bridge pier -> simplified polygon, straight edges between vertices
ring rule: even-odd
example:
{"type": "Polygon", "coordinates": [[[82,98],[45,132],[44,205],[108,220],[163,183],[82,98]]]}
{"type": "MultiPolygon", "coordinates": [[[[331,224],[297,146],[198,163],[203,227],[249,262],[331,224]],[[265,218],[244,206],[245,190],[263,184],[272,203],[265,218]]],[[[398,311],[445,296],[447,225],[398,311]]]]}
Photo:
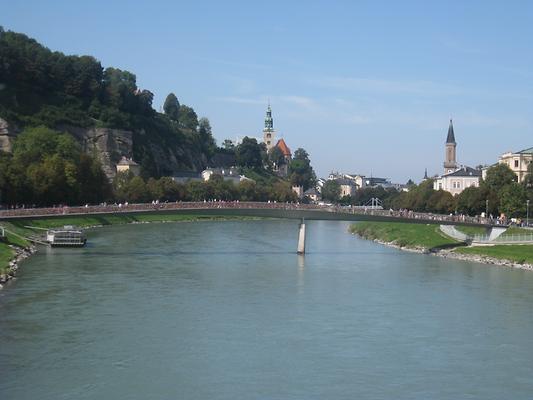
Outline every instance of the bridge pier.
{"type": "Polygon", "coordinates": [[[297,254],[301,255],[305,254],[305,242],[306,228],[305,221],[303,218],[299,226],[299,232],[298,243],[297,254]]]}

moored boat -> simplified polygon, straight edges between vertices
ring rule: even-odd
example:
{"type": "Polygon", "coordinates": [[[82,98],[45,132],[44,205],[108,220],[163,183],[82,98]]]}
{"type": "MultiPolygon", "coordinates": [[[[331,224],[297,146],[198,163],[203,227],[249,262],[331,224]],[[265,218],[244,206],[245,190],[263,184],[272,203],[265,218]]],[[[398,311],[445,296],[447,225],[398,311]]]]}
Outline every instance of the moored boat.
{"type": "Polygon", "coordinates": [[[46,239],[49,244],[53,247],[83,247],[86,243],[86,239],[85,234],[83,230],[74,226],[67,225],[62,228],[57,228],[48,230],[46,235],[46,239]]]}

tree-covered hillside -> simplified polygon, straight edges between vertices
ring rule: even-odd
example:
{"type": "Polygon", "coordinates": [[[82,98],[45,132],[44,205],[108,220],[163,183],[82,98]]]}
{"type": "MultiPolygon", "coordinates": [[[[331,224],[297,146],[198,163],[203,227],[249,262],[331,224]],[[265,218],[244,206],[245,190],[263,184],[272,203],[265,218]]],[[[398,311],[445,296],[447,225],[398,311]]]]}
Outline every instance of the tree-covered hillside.
{"type": "MultiPolygon", "coordinates": [[[[171,112],[164,114],[158,113],[152,108],[153,94],[148,90],[143,90],[137,87],[135,74],[112,67],[105,68],[93,56],[73,56],[50,50],[23,34],[7,31],[0,27],[0,117],[9,123],[10,135],[16,135],[28,127],[45,126],[63,132],[81,132],[76,138],[84,148],[84,132],[100,128],[118,129],[132,132],[131,156],[141,164],[145,176],[162,176],[178,169],[198,169],[206,166],[215,148],[208,121],[204,119],[199,121],[194,109],[179,103],[176,97],[171,112]]],[[[116,154],[113,161],[117,161],[121,154],[116,154]]]]}

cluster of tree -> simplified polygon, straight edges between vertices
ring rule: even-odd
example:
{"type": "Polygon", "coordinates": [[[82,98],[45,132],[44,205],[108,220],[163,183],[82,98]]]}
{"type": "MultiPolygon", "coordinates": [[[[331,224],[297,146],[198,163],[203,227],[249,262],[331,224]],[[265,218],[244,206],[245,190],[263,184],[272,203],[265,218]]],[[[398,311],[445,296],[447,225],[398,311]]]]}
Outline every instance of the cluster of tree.
{"type": "MultiPolygon", "coordinates": [[[[60,52],[54,52],[23,34],[7,31],[0,27],[0,116],[22,132],[14,142],[14,154],[0,154],[0,186],[2,203],[47,205],[56,204],[94,203],[124,197],[129,193],[122,190],[133,190],[144,185],[148,193],[144,198],[157,197],[154,184],[161,177],[173,173],[158,162],[155,147],[162,150],[171,149],[180,156],[174,169],[195,169],[206,167],[217,154],[225,156],[224,162],[235,161],[236,165],[256,175],[260,180],[252,190],[249,183],[243,184],[247,195],[235,194],[235,188],[228,188],[220,198],[234,198],[249,197],[285,201],[294,198],[292,191],[285,190],[292,184],[308,188],[314,186],[316,178],[306,151],[298,148],[289,166],[289,182],[284,182],[273,174],[273,166],[287,162],[279,151],[267,152],[264,144],[260,144],[254,139],[246,138],[237,147],[227,140],[221,148],[217,148],[208,118],[199,118],[193,108],[180,103],[174,93],[168,94],[163,107],[164,113],[157,113],[152,106],[154,95],[149,91],[138,88],[135,74],[112,67],[104,69],[99,61],[90,56],[67,56],[60,52]],[[89,155],[83,153],[73,137],[57,132],[67,132],[76,127],[103,127],[132,130],[133,134],[133,158],[141,164],[141,178],[128,180],[126,185],[115,186],[115,192],[110,188],[97,161],[97,154],[89,155]]],[[[191,199],[211,197],[212,184],[200,186],[195,185],[184,192],[191,199]]]]}
{"type": "Polygon", "coordinates": [[[67,204],[98,203],[111,197],[111,187],[97,159],[81,151],[79,146],[70,135],[57,132],[44,127],[30,128],[19,135],[14,145],[13,154],[0,153],[0,203],[13,205],[22,204],[41,206],[67,204]]]}
{"type": "Polygon", "coordinates": [[[159,179],[150,178],[146,181],[140,177],[136,177],[127,171],[117,174],[113,184],[116,201],[133,203],[142,202],[148,202],[153,200],[166,201],[208,201],[212,200],[233,201],[263,201],[294,202],[298,200],[296,195],[288,182],[278,181],[268,185],[259,185],[253,181],[243,181],[237,184],[224,180],[222,176],[214,174],[207,182],[201,181],[190,181],[185,184],[177,183],[169,177],[163,177],[159,179]]]}
{"type": "Polygon", "coordinates": [[[298,148],[294,153],[292,160],[286,160],[284,156],[278,147],[273,147],[268,153],[264,143],[260,143],[254,138],[245,137],[240,144],[236,146],[229,140],[224,141],[223,145],[226,152],[234,152],[236,161],[236,165],[242,168],[251,169],[256,171],[264,169],[273,173],[274,166],[280,166],[289,163],[288,168],[289,174],[288,179],[293,186],[301,186],[306,190],[316,185],[316,176],[311,164],[308,153],[302,148],[298,148]]]}
{"type": "Polygon", "coordinates": [[[333,180],[327,181],[322,189],[322,196],[324,200],[347,205],[366,205],[371,198],[378,198],[383,201],[384,208],[407,209],[420,212],[426,212],[446,214],[451,213],[460,213],[468,215],[480,215],[485,212],[496,216],[503,214],[509,217],[522,217],[526,215],[527,200],[533,201],[533,162],[528,167],[528,173],[523,183],[518,183],[516,174],[505,164],[498,164],[488,169],[486,179],[481,181],[479,187],[475,186],[464,189],[458,196],[452,196],[449,192],[442,190],[433,190],[433,180],[426,180],[418,185],[411,184],[409,192],[401,192],[394,189],[385,189],[381,187],[371,188],[363,188],[356,191],[354,196],[347,196],[340,198],[340,185],[333,180]]]}
{"type": "Polygon", "coordinates": [[[112,67],[104,69],[99,61],[90,56],[67,56],[60,52],[52,52],[27,35],[4,30],[0,26],[0,117],[20,128],[43,125],[56,130],[68,130],[68,127],[105,127],[130,130],[134,132],[134,159],[141,161],[145,176],[161,176],[170,171],[157,170],[151,143],[162,143],[168,148],[180,149],[179,153],[189,155],[180,162],[183,168],[192,168],[201,163],[205,164],[215,152],[215,145],[208,119],[199,119],[193,108],[179,103],[175,95],[171,93],[165,103],[165,114],[156,113],[152,106],[153,92],[138,88],[135,74],[112,67]]]}
{"type": "Polygon", "coordinates": [[[498,164],[490,168],[487,172],[486,178],[481,183],[479,187],[473,187],[467,188],[457,196],[457,211],[463,213],[473,215],[488,211],[488,213],[494,215],[504,214],[508,217],[522,217],[526,215],[526,204],[527,200],[533,200],[533,162],[528,165],[528,173],[525,179],[522,183],[518,183],[516,174],[505,164],[498,164]]]}

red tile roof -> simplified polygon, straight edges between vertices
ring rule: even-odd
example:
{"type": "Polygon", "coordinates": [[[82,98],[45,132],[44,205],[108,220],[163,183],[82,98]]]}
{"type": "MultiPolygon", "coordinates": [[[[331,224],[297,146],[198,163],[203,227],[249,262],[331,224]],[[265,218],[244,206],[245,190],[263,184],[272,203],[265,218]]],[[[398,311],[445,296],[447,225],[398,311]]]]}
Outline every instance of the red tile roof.
{"type": "Polygon", "coordinates": [[[275,146],[279,148],[283,155],[287,157],[291,157],[291,152],[284,140],[285,139],[280,139],[275,146]]]}

